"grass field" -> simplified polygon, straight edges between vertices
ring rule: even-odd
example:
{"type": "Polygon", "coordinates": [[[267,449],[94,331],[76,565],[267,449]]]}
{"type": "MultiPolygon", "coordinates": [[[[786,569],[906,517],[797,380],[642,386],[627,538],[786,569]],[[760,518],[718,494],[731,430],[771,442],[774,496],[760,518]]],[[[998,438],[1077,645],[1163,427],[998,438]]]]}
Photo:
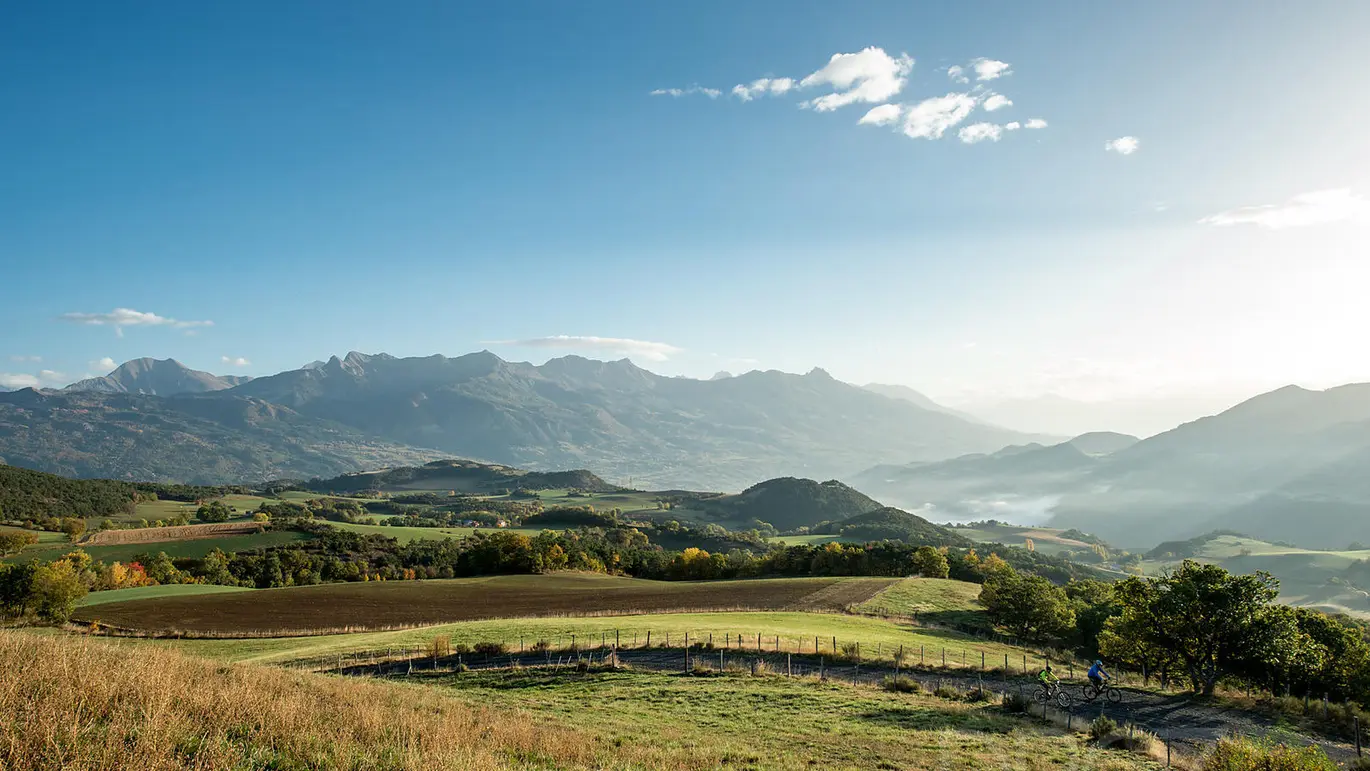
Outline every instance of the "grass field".
{"type": "Polygon", "coordinates": [[[249,665],[226,666],[161,650],[95,642],[71,636],[0,630],[0,672],[15,673],[0,690],[0,767],[43,769],[87,768],[466,769],[596,769],[987,768],[1029,771],[1061,768],[1134,769],[1149,767],[1137,756],[1091,748],[1081,738],[1008,715],[993,706],[798,679],[734,676],[705,678],[629,671],[554,674],[538,670],[413,678],[409,683],[306,674],[249,665]]]}
{"type": "Polygon", "coordinates": [[[470,673],[418,679],[437,684],[456,697],[498,708],[526,709],[614,745],[659,747],[667,751],[705,750],[727,759],[719,765],[750,768],[931,769],[1145,768],[1142,759],[1088,747],[1080,740],[1009,716],[996,706],[776,677],[731,676],[703,678],[629,671],[608,671],[564,676],[534,669],[511,673],[470,673]]]}
{"type": "Polygon", "coordinates": [[[258,534],[228,536],[178,541],[147,543],[136,543],[87,547],[67,542],[40,543],[4,560],[8,562],[36,560],[49,561],[78,548],[90,555],[92,559],[107,562],[128,562],[142,554],[164,552],[173,557],[202,558],[216,548],[222,549],[226,552],[241,551],[286,544],[308,539],[313,536],[295,531],[269,531],[258,534]]]}
{"type": "Polygon", "coordinates": [[[541,530],[532,528],[481,528],[447,527],[438,528],[424,527],[412,527],[377,525],[367,525],[337,522],[328,522],[336,528],[366,535],[377,534],[396,539],[401,543],[407,543],[417,540],[434,540],[466,537],[478,531],[489,532],[515,532],[530,535],[537,535],[541,530]]]}
{"type": "Polygon", "coordinates": [[[91,612],[78,611],[78,621],[97,621],[125,629],[206,634],[281,634],[309,630],[374,628],[380,629],[482,619],[565,615],[646,613],[697,610],[838,610],[863,601],[891,583],[891,579],[804,578],[702,582],[660,582],[592,574],[560,573],[548,575],[510,575],[467,579],[349,583],[265,590],[252,593],[167,598],[102,605],[96,619],[91,612]]]}
{"type": "Polygon", "coordinates": [[[1058,529],[1009,525],[983,525],[973,528],[952,528],[955,532],[977,542],[1022,546],[1029,538],[1033,541],[1034,549],[1045,554],[1056,555],[1068,550],[1087,550],[1091,548],[1090,544],[1061,536],[1062,531],[1058,529]]]}
{"type": "Polygon", "coordinates": [[[89,593],[77,603],[79,607],[88,607],[124,601],[223,593],[248,592],[254,590],[243,587],[234,587],[206,584],[173,584],[130,588],[89,593]]]}
{"type": "MultiPolygon", "coordinates": [[[[1260,570],[1268,571],[1280,580],[1280,602],[1370,618],[1370,593],[1342,584],[1328,584],[1329,580],[1340,575],[1355,562],[1370,559],[1370,550],[1321,551],[1281,545],[1238,536],[1220,536],[1204,544],[1195,559],[1220,565],[1232,572],[1249,573],[1260,570]]],[[[1150,576],[1179,565],[1181,560],[1148,560],[1142,563],[1142,570],[1150,576]]]]}
{"type": "Polygon", "coordinates": [[[869,600],[856,606],[853,610],[873,615],[914,618],[923,622],[982,628],[988,629],[991,625],[978,601],[981,585],[948,579],[908,578],[883,590],[869,600]]]}
{"type": "MultiPolygon", "coordinates": [[[[170,648],[215,659],[237,662],[281,663],[360,653],[400,654],[401,649],[426,649],[436,637],[471,646],[481,642],[501,642],[514,651],[545,639],[554,649],[568,649],[573,642],[582,647],[617,641],[624,647],[645,647],[650,632],[652,645],[681,646],[687,633],[693,643],[737,647],[739,634],[744,648],[754,649],[761,634],[763,649],[813,653],[816,643],[821,653],[830,653],[834,637],[839,647],[856,641],[864,660],[891,662],[902,645],[907,663],[936,668],[942,664],[944,652],[948,669],[978,669],[982,660],[988,669],[1002,669],[1006,655],[1012,673],[1037,671],[1045,661],[1039,653],[954,632],[920,628],[886,619],[842,614],[802,612],[719,612],[568,618],[490,619],[384,632],[363,632],[312,636],[221,639],[117,639],[124,644],[170,648]]],[[[98,617],[98,611],[84,615],[98,617]]]]}

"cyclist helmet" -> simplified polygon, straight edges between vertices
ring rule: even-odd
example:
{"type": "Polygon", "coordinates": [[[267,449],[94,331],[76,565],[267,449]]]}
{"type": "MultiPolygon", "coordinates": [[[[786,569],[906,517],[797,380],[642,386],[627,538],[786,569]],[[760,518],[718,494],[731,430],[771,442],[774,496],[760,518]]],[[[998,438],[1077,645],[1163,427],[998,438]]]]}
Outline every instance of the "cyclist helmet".
{"type": "Polygon", "coordinates": [[[1103,665],[1101,660],[1096,660],[1094,663],[1095,666],[1102,667],[1103,665]]]}

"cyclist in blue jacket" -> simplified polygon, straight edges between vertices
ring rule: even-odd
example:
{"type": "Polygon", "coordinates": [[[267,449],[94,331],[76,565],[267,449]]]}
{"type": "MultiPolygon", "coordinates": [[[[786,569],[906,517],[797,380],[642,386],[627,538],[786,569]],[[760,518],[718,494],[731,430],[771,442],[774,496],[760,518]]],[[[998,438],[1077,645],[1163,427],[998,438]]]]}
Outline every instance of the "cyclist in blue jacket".
{"type": "Polygon", "coordinates": [[[1102,690],[1104,679],[1112,677],[1105,671],[1101,660],[1096,660],[1087,672],[1087,676],[1094,686],[1096,690],[1102,690]]]}

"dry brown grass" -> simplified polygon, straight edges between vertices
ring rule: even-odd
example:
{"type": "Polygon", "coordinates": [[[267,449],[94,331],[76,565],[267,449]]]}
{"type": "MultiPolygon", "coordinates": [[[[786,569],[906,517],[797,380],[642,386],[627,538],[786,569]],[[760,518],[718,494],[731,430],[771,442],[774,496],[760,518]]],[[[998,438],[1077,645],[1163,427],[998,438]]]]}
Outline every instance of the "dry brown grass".
{"type": "Polygon", "coordinates": [[[88,535],[79,543],[83,546],[97,546],[137,543],[149,543],[223,537],[229,535],[252,534],[264,530],[261,523],[235,522],[177,526],[95,531],[88,535]]]}
{"type": "Polygon", "coordinates": [[[646,745],[610,747],[583,733],[545,724],[526,711],[476,708],[421,687],[350,680],[244,665],[223,665],[162,650],[138,649],[87,639],[0,629],[0,769],[338,769],[717,768],[720,758],[706,751],[690,749],[659,750],[646,745]]]}

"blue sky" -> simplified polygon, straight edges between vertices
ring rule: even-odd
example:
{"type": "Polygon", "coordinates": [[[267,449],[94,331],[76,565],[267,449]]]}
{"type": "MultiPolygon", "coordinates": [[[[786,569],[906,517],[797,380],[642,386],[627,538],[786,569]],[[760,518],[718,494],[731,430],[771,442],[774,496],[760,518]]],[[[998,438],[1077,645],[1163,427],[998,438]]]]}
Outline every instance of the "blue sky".
{"type": "Polygon", "coordinates": [[[537,361],[563,353],[632,358],[661,373],[706,376],[719,369],[824,367],[843,380],[901,382],[956,403],[1053,393],[1095,400],[1204,389],[1246,394],[1292,381],[1317,386],[1370,378],[1359,333],[1370,325],[1360,288],[1369,277],[1370,107],[1369,3],[861,3],[785,3],[40,3],[0,11],[0,384],[59,384],[134,356],[172,357],[210,371],[262,375],[354,349],[408,356],[490,349],[510,359],[537,361]],[[746,101],[732,89],[772,78],[769,92],[746,101]],[[989,111],[994,93],[1013,104],[989,111]]]}

